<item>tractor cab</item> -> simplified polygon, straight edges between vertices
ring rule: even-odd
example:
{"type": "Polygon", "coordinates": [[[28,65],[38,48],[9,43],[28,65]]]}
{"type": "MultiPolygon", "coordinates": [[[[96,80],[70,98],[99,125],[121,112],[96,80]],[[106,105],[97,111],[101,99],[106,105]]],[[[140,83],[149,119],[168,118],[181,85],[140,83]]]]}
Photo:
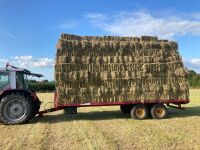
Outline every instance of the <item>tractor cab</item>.
{"type": "Polygon", "coordinates": [[[36,115],[39,111],[41,102],[40,101],[37,96],[35,92],[29,89],[27,76],[42,77],[44,76],[40,74],[31,73],[29,70],[16,67],[10,65],[6,65],[6,68],[0,69],[0,122],[2,122],[6,124],[19,124],[27,122],[29,120],[36,115]]]}
{"type": "Polygon", "coordinates": [[[39,74],[31,73],[29,70],[25,69],[19,68],[9,65],[4,69],[0,69],[0,91],[3,91],[9,89],[19,89],[17,90],[24,89],[29,89],[28,82],[28,76],[41,77],[43,77],[43,75],[39,74]]]}

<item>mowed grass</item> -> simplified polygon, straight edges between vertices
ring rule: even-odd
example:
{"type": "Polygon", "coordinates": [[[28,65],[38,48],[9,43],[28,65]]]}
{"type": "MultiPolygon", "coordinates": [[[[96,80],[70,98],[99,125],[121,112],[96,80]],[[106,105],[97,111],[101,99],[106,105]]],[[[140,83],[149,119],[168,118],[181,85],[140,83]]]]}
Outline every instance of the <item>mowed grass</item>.
{"type": "MultiPolygon", "coordinates": [[[[130,115],[122,114],[117,106],[105,107],[92,107],[78,108],[78,115],[66,115],[61,111],[50,113],[40,118],[35,118],[27,124],[22,125],[8,126],[0,124],[0,149],[18,149],[22,150],[39,149],[53,149],[57,150],[70,149],[100,149],[104,150],[121,149],[171,149],[171,150],[178,149],[200,149],[200,90],[192,89],[190,93],[191,104],[185,105],[186,110],[180,110],[169,108],[169,114],[167,119],[161,120],[155,120],[151,119],[139,121],[130,119],[130,115]]],[[[53,94],[48,93],[42,94],[38,94],[43,103],[42,110],[45,103],[53,101],[53,94]]],[[[45,106],[47,108],[52,106],[51,102],[45,106]]]]}

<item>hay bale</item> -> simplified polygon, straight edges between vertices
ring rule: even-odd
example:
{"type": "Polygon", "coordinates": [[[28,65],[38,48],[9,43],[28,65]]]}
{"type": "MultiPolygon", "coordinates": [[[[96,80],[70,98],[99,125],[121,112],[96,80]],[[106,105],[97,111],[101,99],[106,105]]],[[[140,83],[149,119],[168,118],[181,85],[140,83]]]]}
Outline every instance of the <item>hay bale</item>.
{"type": "Polygon", "coordinates": [[[140,101],[169,100],[177,99],[179,100],[188,99],[189,93],[189,88],[187,78],[187,72],[184,67],[180,56],[178,52],[178,46],[176,42],[165,40],[161,40],[156,37],[143,36],[139,38],[137,37],[129,37],[107,36],[102,37],[94,36],[81,36],[66,34],[62,34],[57,44],[55,72],[56,90],[60,93],[59,102],[60,104],[65,103],[74,103],[101,102],[111,102],[135,100],[140,101]]]}

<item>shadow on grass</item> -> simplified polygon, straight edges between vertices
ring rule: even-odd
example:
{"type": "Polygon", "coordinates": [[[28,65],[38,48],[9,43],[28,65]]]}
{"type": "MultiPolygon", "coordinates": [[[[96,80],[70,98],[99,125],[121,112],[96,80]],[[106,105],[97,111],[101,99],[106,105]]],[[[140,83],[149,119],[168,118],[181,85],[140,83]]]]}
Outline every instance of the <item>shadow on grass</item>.
{"type": "Polygon", "coordinates": [[[169,112],[168,114],[169,118],[180,118],[189,117],[196,116],[200,116],[200,106],[196,106],[192,107],[186,107],[185,110],[181,110],[172,108],[167,109],[170,110],[167,112],[169,112]]]}
{"type": "Polygon", "coordinates": [[[39,117],[33,118],[31,122],[30,123],[46,122],[47,123],[55,123],[67,121],[82,120],[103,120],[120,119],[129,119],[130,117],[130,115],[128,114],[124,114],[120,111],[93,111],[89,112],[79,112],[76,114],[64,114],[64,112],[61,114],[49,115],[47,114],[42,117],[39,117]]]}
{"type": "MultiPolygon", "coordinates": [[[[114,120],[121,119],[128,119],[130,118],[130,114],[124,114],[120,111],[94,111],[90,112],[81,112],[77,114],[74,115],[64,114],[65,113],[52,115],[47,114],[42,117],[38,117],[34,118],[29,122],[32,123],[55,123],[64,122],[68,122],[76,120],[76,121],[83,120],[109,120],[116,119],[114,120]]],[[[180,110],[171,108],[168,109],[168,118],[182,118],[196,116],[200,116],[200,106],[195,106],[197,107],[188,107],[184,110],[180,110]]]]}

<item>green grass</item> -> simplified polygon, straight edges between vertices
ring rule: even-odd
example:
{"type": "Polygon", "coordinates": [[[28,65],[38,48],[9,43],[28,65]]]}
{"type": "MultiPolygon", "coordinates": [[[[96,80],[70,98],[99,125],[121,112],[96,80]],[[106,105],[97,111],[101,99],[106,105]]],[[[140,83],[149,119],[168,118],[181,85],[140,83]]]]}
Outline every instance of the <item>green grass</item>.
{"type": "MultiPolygon", "coordinates": [[[[79,108],[77,115],[66,115],[61,111],[50,113],[41,118],[34,118],[29,124],[12,126],[0,125],[0,145],[1,149],[61,149],[101,149],[105,150],[120,149],[171,149],[171,150],[178,149],[200,149],[200,90],[192,89],[190,92],[190,98],[191,102],[185,106],[186,110],[180,110],[169,108],[169,114],[167,119],[159,120],[150,119],[139,121],[130,119],[130,115],[122,114],[117,106],[105,107],[91,107],[79,108]]],[[[44,103],[53,101],[53,94],[39,94],[40,99],[44,100],[44,103]]],[[[51,107],[51,103],[45,107],[51,107]]]]}

